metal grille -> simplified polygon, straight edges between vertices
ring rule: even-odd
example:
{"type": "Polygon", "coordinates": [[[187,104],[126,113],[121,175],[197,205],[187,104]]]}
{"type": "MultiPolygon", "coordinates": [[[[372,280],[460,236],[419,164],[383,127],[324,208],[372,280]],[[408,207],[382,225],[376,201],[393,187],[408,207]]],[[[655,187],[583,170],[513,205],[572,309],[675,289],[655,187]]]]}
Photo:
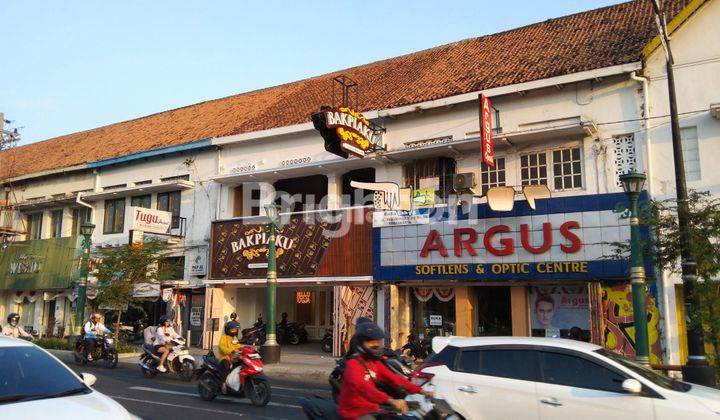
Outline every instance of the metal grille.
{"type": "Polygon", "coordinates": [[[637,157],[634,136],[632,133],[627,135],[619,136],[613,138],[614,152],[616,183],[618,187],[622,188],[622,184],[619,177],[624,174],[637,169],[637,157]]]}

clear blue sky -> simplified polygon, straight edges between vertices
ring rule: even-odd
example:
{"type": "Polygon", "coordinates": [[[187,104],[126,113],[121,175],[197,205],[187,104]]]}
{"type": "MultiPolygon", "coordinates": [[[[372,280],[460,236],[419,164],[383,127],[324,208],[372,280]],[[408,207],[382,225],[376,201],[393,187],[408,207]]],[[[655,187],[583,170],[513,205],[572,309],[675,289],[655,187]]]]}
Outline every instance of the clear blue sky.
{"type": "Polygon", "coordinates": [[[306,0],[282,1],[130,1],[5,1],[0,2],[0,46],[2,50],[0,69],[0,111],[22,128],[23,144],[125,120],[202,101],[292,81],[469,38],[496,32],[560,16],[620,2],[608,0],[426,1],[389,0],[323,1],[306,0]]]}

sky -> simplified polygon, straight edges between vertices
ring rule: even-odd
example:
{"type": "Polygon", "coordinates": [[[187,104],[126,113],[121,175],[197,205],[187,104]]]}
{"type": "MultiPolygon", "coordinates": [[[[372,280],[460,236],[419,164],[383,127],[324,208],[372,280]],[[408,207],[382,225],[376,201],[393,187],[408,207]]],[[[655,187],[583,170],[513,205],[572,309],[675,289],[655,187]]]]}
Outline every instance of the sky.
{"type": "Polygon", "coordinates": [[[136,0],[108,1],[0,0],[0,49],[0,110],[11,123],[10,128],[19,127],[24,144],[97,127],[195,103],[289,82],[441,45],[468,38],[476,37],[619,2],[604,0],[478,0],[460,1],[356,0],[232,1],[136,0]]]}

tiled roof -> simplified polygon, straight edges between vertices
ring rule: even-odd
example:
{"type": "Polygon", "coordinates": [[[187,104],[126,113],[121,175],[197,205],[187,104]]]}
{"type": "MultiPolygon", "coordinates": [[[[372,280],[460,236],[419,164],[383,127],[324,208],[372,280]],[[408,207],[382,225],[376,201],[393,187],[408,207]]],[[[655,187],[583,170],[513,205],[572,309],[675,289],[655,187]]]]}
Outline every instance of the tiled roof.
{"type": "MultiPolygon", "coordinates": [[[[214,137],[221,137],[311,121],[310,114],[324,104],[330,104],[332,77],[345,73],[361,85],[360,110],[391,108],[491,88],[639,61],[642,48],[656,32],[650,3],[646,0],[629,2],[558,18],[499,33],[466,40],[414,53],[287,84],[213,100],[15,148],[0,155],[0,179],[77,165],[87,162],[214,137]]],[[[671,18],[691,0],[664,1],[671,18]]]]}

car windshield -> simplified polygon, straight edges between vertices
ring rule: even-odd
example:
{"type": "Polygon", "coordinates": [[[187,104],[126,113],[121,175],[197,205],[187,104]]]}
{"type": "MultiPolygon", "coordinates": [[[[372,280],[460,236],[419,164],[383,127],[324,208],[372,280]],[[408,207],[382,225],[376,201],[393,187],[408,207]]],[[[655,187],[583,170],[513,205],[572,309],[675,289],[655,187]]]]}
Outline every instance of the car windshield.
{"type": "Polygon", "coordinates": [[[31,346],[14,346],[12,347],[0,347],[0,405],[39,399],[52,398],[82,393],[90,393],[90,389],[64,366],[37,347],[31,346]]]}
{"type": "Polygon", "coordinates": [[[689,391],[691,389],[691,385],[674,379],[657,373],[649,368],[642,366],[631,360],[621,355],[606,349],[599,349],[595,352],[620,364],[653,383],[664,388],[676,391],[685,392],[689,391]]]}

